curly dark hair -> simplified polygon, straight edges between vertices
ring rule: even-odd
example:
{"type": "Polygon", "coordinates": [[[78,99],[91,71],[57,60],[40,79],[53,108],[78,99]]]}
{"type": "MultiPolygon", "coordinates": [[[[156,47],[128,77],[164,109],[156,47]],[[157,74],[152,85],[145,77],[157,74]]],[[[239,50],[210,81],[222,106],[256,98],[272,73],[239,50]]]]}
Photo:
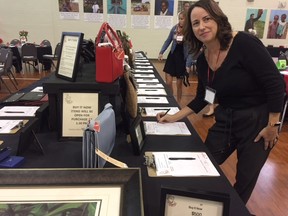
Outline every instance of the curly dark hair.
{"type": "Polygon", "coordinates": [[[203,43],[197,39],[192,29],[192,25],[190,17],[192,10],[197,7],[200,7],[207,11],[210,15],[213,20],[217,23],[218,27],[217,35],[216,36],[220,43],[220,48],[221,50],[225,50],[228,48],[233,36],[232,33],[232,29],[231,25],[228,20],[228,18],[223,12],[220,8],[218,4],[213,0],[200,0],[194,4],[189,8],[186,19],[184,31],[185,40],[189,42],[191,46],[191,50],[192,54],[197,54],[203,46],[203,43]]]}

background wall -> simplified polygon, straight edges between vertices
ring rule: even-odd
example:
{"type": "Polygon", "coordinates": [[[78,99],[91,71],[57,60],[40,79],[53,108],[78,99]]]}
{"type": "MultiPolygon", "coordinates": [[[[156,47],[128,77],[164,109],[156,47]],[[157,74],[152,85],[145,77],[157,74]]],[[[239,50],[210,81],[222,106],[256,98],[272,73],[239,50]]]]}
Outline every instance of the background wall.
{"type": "MultiPolygon", "coordinates": [[[[1,0],[0,15],[0,36],[4,41],[4,43],[9,42],[15,38],[19,38],[19,30],[25,30],[29,32],[28,39],[29,42],[34,42],[39,44],[43,39],[51,40],[53,48],[59,42],[63,31],[67,31],[84,32],[84,39],[90,39],[94,40],[102,23],[90,22],[84,21],[83,16],[83,1],[79,0],[80,20],[64,20],[60,19],[59,7],[58,0],[1,0]]],[[[148,58],[157,58],[160,49],[169,32],[169,29],[154,29],[154,16],[155,0],[150,0],[151,7],[150,26],[148,29],[131,28],[131,1],[127,0],[127,23],[126,28],[117,28],[127,33],[132,39],[135,50],[141,50],[147,53],[148,58]]],[[[247,0],[219,0],[220,6],[229,18],[234,30],[243,30],[245,25],[247,8],[263,9],[267,9],[266,26],[269,23],[270,9],[277,10],[280,1],[286,3],[286,1],[272,0],[267,1],[257,0],[250,2],[247,0]]],[[[266,45],[271,44],[275,46],[283,45],[288,47],[288,39],[266,39],[267,31],[265,27],[263,43],[266,45]]],[[[178,0],[174,0],[174,11],[173,24],[177,24],[177,10],[178,0]]],[[[103,0],[104,16],[104,21],[107,21],[107,0],[103,0]]],[[[287,7],[282,10],[288,10],[287,7]]],[[[169,53],[166,50],[166,55],[169,53]]]]}

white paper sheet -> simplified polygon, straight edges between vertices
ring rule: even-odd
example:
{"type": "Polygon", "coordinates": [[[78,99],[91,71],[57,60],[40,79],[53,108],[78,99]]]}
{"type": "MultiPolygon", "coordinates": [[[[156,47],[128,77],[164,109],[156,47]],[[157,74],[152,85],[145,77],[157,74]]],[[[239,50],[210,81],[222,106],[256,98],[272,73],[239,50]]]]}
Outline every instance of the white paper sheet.
{"type": "Polygon", "coordinates": [[[37,86],[39,87],[35,87],[35,88],[30,91],[32,92],[43,92],[43,86],[37,86]]]}
{"type": "Polygon", "coordinates": [[[191,134],[185,122],[181,122],[165,123],[159,123],[156,121],[144,121],[145,133],[148,135],[187,135],[191,135],[191,134]]]}
{"type": "Polygon", "coordinates": [[[0,133],[10,133],[12,129],[13,129],[18,126],[22,121],[23,123],[23,120],[0,120],[0,133]]]}
{"type": "Polygon", "coordinates": [[[152,64],[149,62],[136,62],[133,64],[138,65],[146,65],[147,66],[152,64]]]}
{"type": "Polygon", "coordinates": [[[134,74],[134,77],[137,78],[155,78],[155,75],[153,74],[134,74]]]}
{"type": "Polygon", "coordinates": [[[138,83],[138,88],[164,88],[164,86],[162,84],[158,83],[138,83]]]}
{"type": "Polygon", "coordinates": [[[162,96],[157,97],[153,96],[138,96],[137,98],[137,102],[140,103],[145,103],[160,104],[167,104],[169,103],[166,97],[160,97],[162,96]]]}
{"type": "Polygon", "coordinates": [[[145,111],[145,113],[142,112],[142,115],[145,116],[150,116],[152,117],[157,115],[157,113],[163,112],[167,112],[165,111],[169,110],[168,114],[174,114],[178,112],[179,110],[179,108],[177,107],[140,107],[141,110],[143,108],[145,111]]]}
{"type": "Polygon", "coordinates": [[[136,81],[138,83],[159,83],[159,81],[156,77],[155,79],[153,78],[137,78],[136,81]]]}
{"type": "Polygon", "coordinates": [[[135,59],[135,62],[149,62],[149,60],[147,59],[135,59]]]}
{"type": "Polygon", "coordinates": [[[166,91],[164,90],[166,89],[159,89],[153,88],[155,89],[141,88],[142,89],[138,88],[137,90],[137,94],[140,95],[167,95],[166,91]]]}
{"type": "Polygon", "coordinates": [[[151,69],[135,69],[134,72],[134,74],[139,73],[146,73],[144,74],[149,73],[153,73],[155,72],[151,69]]]}
{"type": "Polygon", "coordinates": [[[217,170],[205,152],[153,152],[156,168],[157,176],[179,176],[177,177],[184,176],[220,176],[217,170]]]}
{"type": "Polygon", "coordinates": [[[4,106],[4,107],[0,109],[0,116],[10,117],[13,116],[24,116],[31,117],[35,116],[36,111],[39,109],[39,106],[4,106]]]}
{"type": "Polygon", "coordinates": [[[139,69],[149,69],[150,67],[150,69],[154,67],[152,66],[144,66],[136,65],[136,68],[139,69]]]}

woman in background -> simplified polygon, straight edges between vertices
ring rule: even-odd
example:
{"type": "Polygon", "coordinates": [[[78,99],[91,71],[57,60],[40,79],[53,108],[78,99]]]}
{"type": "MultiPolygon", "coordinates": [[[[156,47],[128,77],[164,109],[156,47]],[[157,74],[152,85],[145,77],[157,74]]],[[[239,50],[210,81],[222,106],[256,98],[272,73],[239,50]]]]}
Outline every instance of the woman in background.
{"type": "Polygon", "coordinates": [[[188,43],[184,41],[183,29],[185,20],[185,12],[181,11],[178,16],[178,24],[172,27],[169,34],[160,51],[158,58],[159,62],[163,60],[163,55],[171,43],[172,42],[171,49],[166,60],[165,65],[163,70],[165,73],[166,84],[168,85],[171,90],[173,95],[173,87],[172,85],[173,77],[176,77],[177,95],[177,100],[179,104],[181,102],[182,94],[182,82],[185,75],[190,72],[192,64],[192,55],[188,53],[189,49],[188,43]]]}

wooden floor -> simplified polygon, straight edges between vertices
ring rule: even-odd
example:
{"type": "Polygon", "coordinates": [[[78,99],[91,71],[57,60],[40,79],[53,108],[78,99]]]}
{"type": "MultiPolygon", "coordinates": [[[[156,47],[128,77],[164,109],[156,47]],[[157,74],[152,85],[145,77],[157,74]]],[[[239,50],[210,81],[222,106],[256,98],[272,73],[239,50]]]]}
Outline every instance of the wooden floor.
{"type": "MultiPolygon", "coordinates": [[[[288,216],[288,145],[288,124],[286,120],[282,130],[279,141],[272,151],[265,165],[262,170],[256,186],[252,195],[247,205],[247,207],[251,213],[260,216],[288,216]]],[[[206,137],[208,128],[213,124],[214,120],[213,118],[202,118],[202,114],[207,110],[206,108],[197,115],[193,114],[188,118],[202,139],[203,141],[206,137]]],[[[43,72],[33,72],[15,74],[18,82],[18,88],[21,89],[46,76],[52,72],[41,71],[43,72]]],[[[191,87],[183,87],[183,97],[180,106],[185,106],[195,95],[197,84],[197,76],[191,74],[190,79],[191,87]]],[[[238,158],[233,153],[221,167],[224,172],[232,185],[234,183],[235,167],[238,158]]],[[[156,60],[152,60],[154,65],[160,73],[160,74],[164,79],[164,75],[162,71],[164,62],[160,63],[156,60]]],[[[0,96],[0,100],[1,100],[9,95],[9,93],[5,86],[1,83],[0,96]]],[[[15,89],[11,84],[9,80],[5,78],[4,80],[9,86],[15,93],[15,89]]]]}

